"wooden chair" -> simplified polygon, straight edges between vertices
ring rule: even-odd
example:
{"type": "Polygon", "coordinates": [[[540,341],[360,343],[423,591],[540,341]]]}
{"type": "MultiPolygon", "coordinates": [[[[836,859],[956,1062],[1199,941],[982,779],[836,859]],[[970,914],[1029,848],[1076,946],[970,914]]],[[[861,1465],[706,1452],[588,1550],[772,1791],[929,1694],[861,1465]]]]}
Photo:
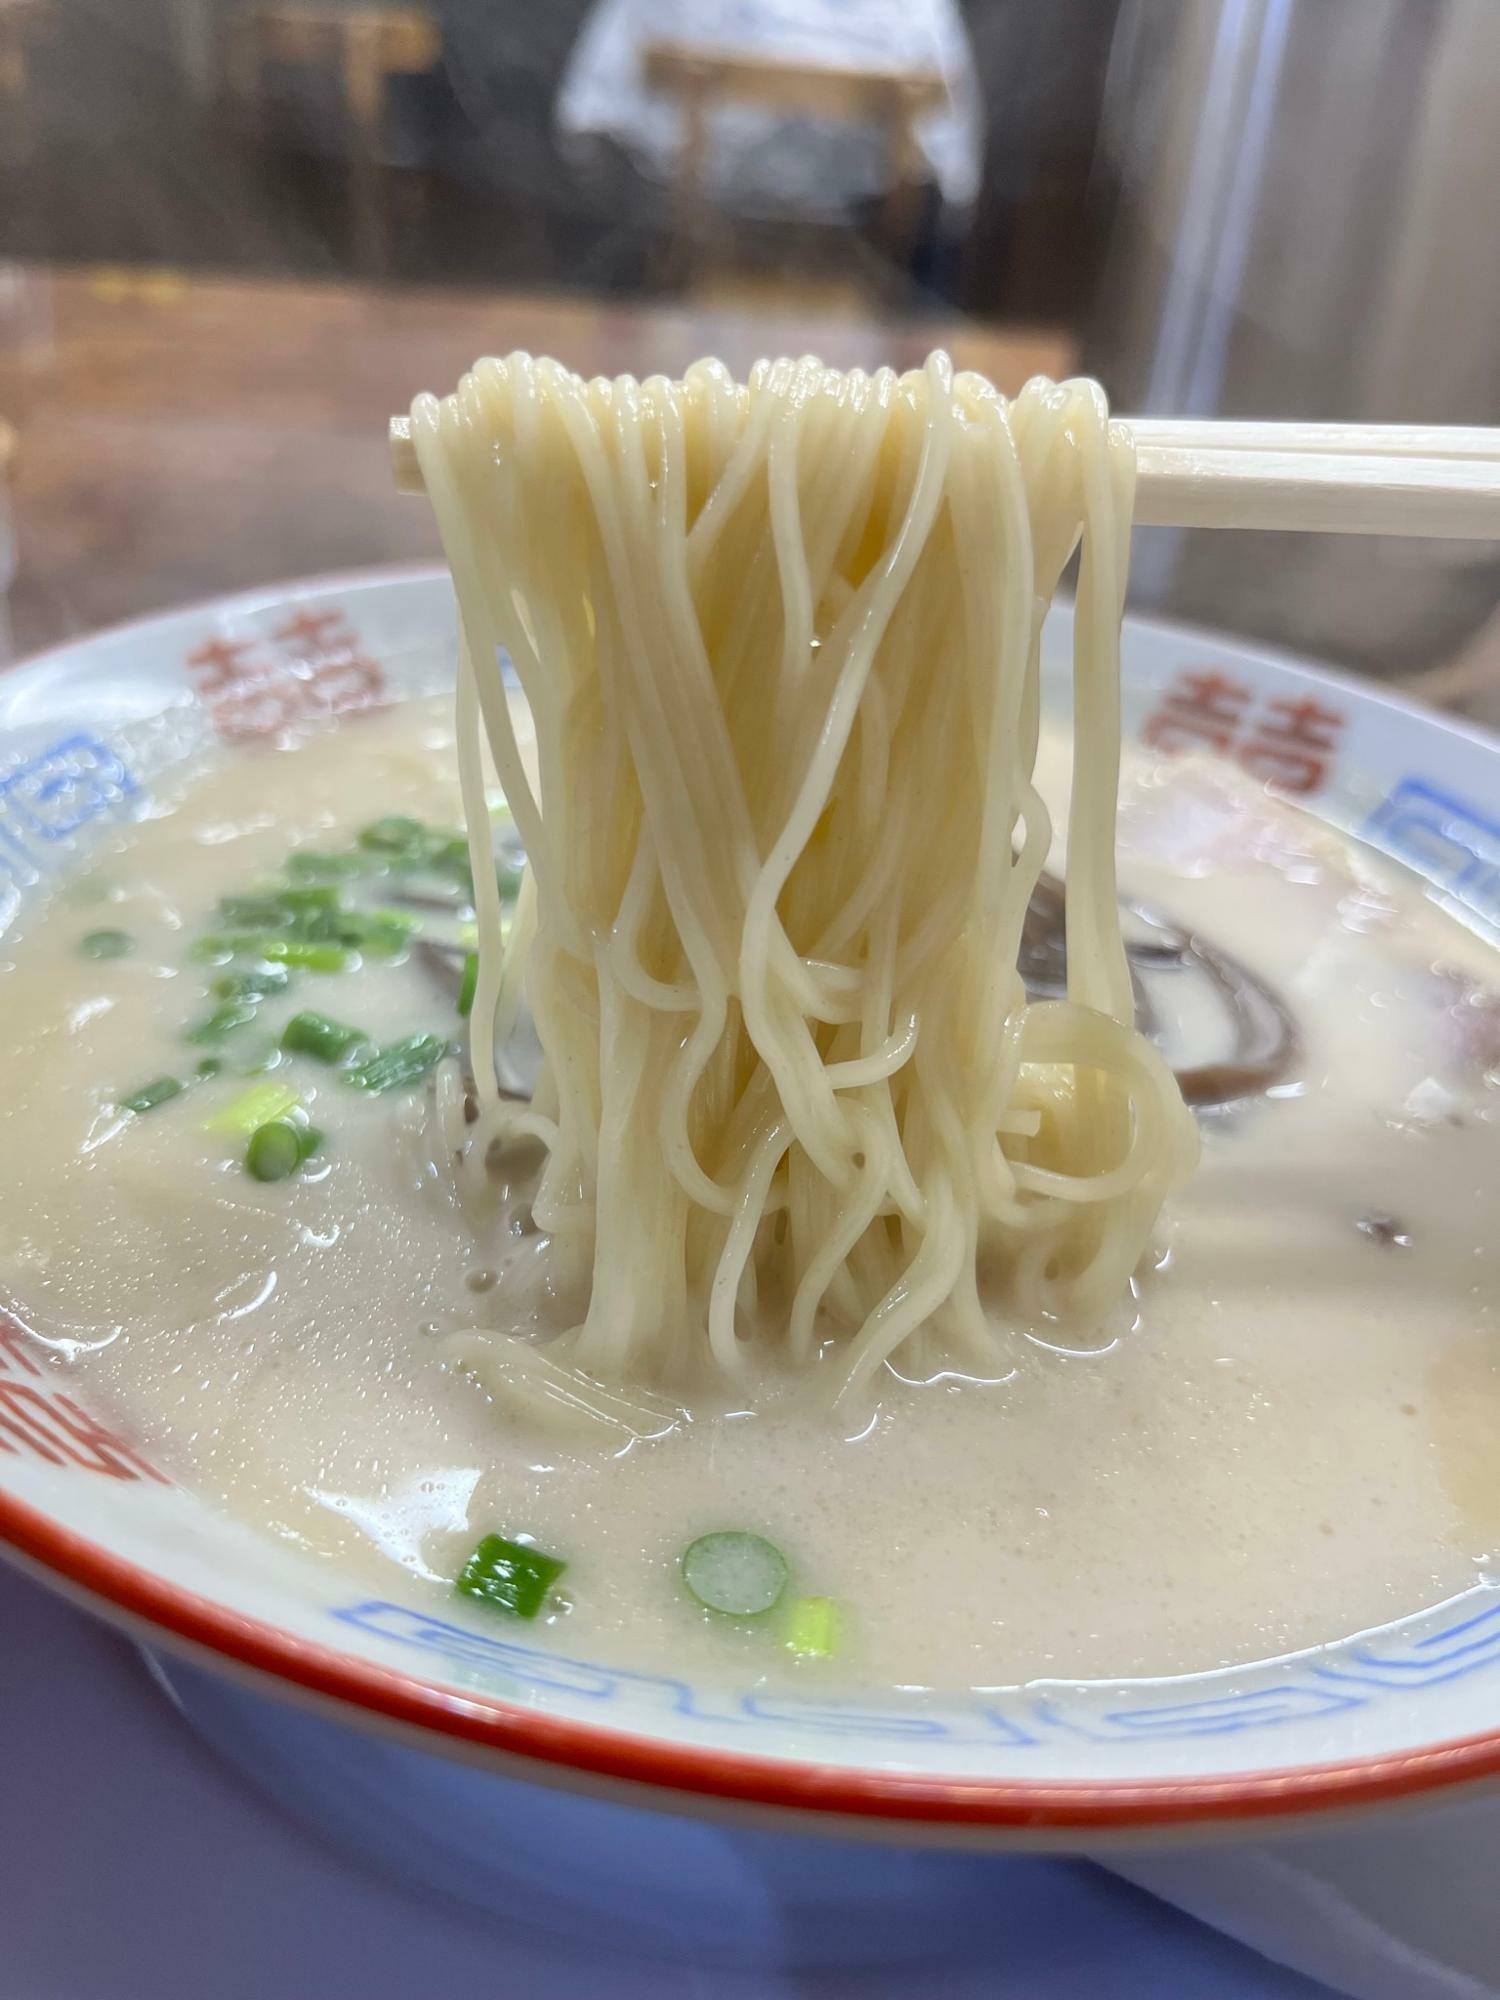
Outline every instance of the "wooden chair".
{"type": "Polygon", "coordinates": [[[354,137],[349,166],[355,259],[362,269],[378,272],[385,268],[388,248],[386,218],[380,198],[379,148],[390,78],[429,70],[442,54],[442,35],[432,16],[422,6],[367,4],[317,4],[317,0],[264,0],[245,9],[234,23],[227,58],[231,92],[255,115],[262,100],[265,67],[272,63],[325,66],[337,72],[354,137]]]}
{"type": "Polygon", "coordinates": [[[678,260],[699,257],[710,230],[704,182],[710,111],[716,103],[738,102],[778,114],[831,122],[873,125],[883,133],[890,166],[890,182],[880,226],[886,248],[897,262],[909,252],[923,176],[921,151],[914,132],[919,120],[947,102],[947,83],[937,71],[794,63],[661,39],[647,44],[641,55],[647,86],[675,99],[683,119],[683,140],[677,163],[675,235],[678,260]]]}

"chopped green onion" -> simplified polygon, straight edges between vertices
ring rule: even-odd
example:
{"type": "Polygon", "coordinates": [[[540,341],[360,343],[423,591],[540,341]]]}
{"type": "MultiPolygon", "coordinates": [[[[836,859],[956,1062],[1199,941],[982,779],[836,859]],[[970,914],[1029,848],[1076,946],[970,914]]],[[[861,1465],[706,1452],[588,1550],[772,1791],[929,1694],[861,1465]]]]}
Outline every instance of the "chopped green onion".
{"type": "Polygon", "coordinates": [[[427,826],[406,815],[389,815],[364,828],[359,835],[359,846],[378,856],[393,869],[404,871],[427,871],[454,879],[467,886],[471,881],[467,838],[460,834],[427,826]]]}
{"type": "Polygon", "coordinates": [[[316,1155],[322,1147],[325,1135],[321,1129],[305,1123],[295,1125],[298,1135],[300,1161],[304,1162],[316,1155]]]}
{"type": "Polygon", "coordinates": [[[137,1114],[145,1113],[180,1094],[185,1087],[177,1078],[163,1075],[120,1100],[120,1109],[137,1114]]]}
{"type": "Polygon", "coordinates": [[[117,929],[100,929],[84,935],[80,941],[79,948],[85,956],[98,960],[110,960],[124,956],[131,950],[133,941],[127,932],[117,929]]]}
{"type": "MultiPolygon", "coordinates": [[[[262,949],[274,942],[301,945],[339,945],[366,949],[375,955],[392,956],[401,949],[417,919],[387,911],[370,912],[344,907],[337,885],[309,883],[270,893],[221,899],[220,914],[227,924],[247,927],[237,935],[244,945],[254,945],[258,936],[262,949]]],[[[224,942],[234,942],[233,933],[224,942]]]]}
{"type": "Polygon", "coordinates": [[[298,912],[340,909],[341,893],[335,884],[321,884],[290,887],[278,892],[277,901],[283,908],[298,912]]]}
{"type": "Polygon", "coordinates": [[[466,954],[463,966],[461,987],[458,999],[458,1013],[466,1018],[470,1015],[476,995],[479,966],[479,956],[476,950],[466,954]]]}
{"type": "Polygon", "coordinates": [[[681,1573],[688,1591],[707,1609],[737,1617],[759,1617],[773,1608],[785,1588],[789,1569],[781,1552],[765,1538],[751,1532],[732,1530],[706,1534],[689,1545],[681,1559],[681,1573]]]}
{"type": "Polygon", "coordinates": [[[363,1090],[376,1094],[395,1088],[405,1087],[422,1079],[446,1053],[448,1043],[442,1036],[416,1034],[382,1048],[366,1061],[345,1071],[346,1080],[363,1090]]]}
{"type": "Polygon", "coordinates": [[[338,1063],[361,1045],[368,1045],[369,1039],[362,1030],[312,1011],[295,1014],[282,1031],[281,1046],[290,1053],[307,1055],[329,1064],[338,1063]]]}
{"type": "Polygon", "coordinates": [[[218,1040],[253,1022],[256,1017],[256,1006],[252,1000],[227,1001],[185,1033],[185,1038],[193,1043],[218,1040]]]}
{"type": "Polygon", "coordinates": [[[221,1057],[212,1056],[201,1059],[196,1065],[195,1074],[201,1078],[211,1078],[221,1073],[224,1068],[224,1061],[221,1057]]]}
{"type": "Polygon", "coordinates": [[[263,957],[268,940],[264,932],[210,933],[197,940],[189,949],[192,958],[216,964],[223,964],[236,957],[263,957]]]}
{"type": "Polygon", "coordinates": [[[359,845],[367,850],[384,854],[408,855],[426,848],[429,831],[418,821],[405,815],[388,815],[366,826],[358,835],[359,845]]]}
{"type": "Polygon", "coordinates": [[[257,894],[222,898],[218,909],[225,924],[238,927],[247,941],[258,933],[315,943],[340,943],[348,914],[343,910],[339,888],[333,885],[310,884],[257,894]]]}
{"type": "Polygon", "coordinates": [[[260,894],[241,894],[221,897],[218,907],[220,917],[227,926],[247,931],[281,929],[285,918],[285,907],[280,893],[268,892],[260,894]]]}
{"type": "Polygon", "coordinates": [[[368,914],[347,913],[340,918],[338,929],[339,941],[368,955],[379,957],[394,957],[404,949],[413,931],[418,928],[418,919],[395,912],[377,912],[368,914]]]}
{"type": "Polygon", "coordinates": [[[246,1136],[262,1125],[285,1118],[301,1104],[299,1092],[285,1083],[264,1082],[253,1085],[240,1093],[205,1122],[205,1131],[246,1136]]]}
{"type": "Polygon", "coordinates": [[[440,836],[434,838],[424,858],[425,864],[436,872],[448,875],[465,884],[472,883],[469,849],[466,837],[460,835],[440,836]]]}
{"type": "Polygon", "coordinates": [[[469,1557],[454,1583],[457,1592],[520,1618],[536,1618],[553,1584],[566,1571],[566,1563],[526,1544],[518,1543],[496,1533],[485,1537],[469,1557]]]}
{"type": "Polygon", "coordinates": [[[331,853],[312,850],[296,850],[288,857],[287,874],[301,880],[328,881],[351,878],[362,873],[366,864],[358,853],[331,853]]]}
{"type": "Polygon", "coordinates": [[[316,945],[347,945],[350,941],[346,934],[349,918],[345,910],[319,906],[303,911],[288,910],[284,912],[284,927],[281,934],[294,943],[316,945]]]}
{"type": "Polygon", "coordinates": [[[346,970],[355,962],[353,953],[339,943],[311,942],[285,937],[260,939],[257,954],[269,962],[284,964],[297,969],[330,974],[346,970]]]}
{"type": "Polygon", "coordinates": [[[275,1182],[286,1178],[296,1171],[303,1158],[300,1135],[296,1126],[284,1120],[276,1120],[259,1125],[251,1134],[245,1156],[245,1166],[252,1178],[264,1182],[275,1182]]]}
{"type": "Polygon", "coordinates": [[[795,1600],[789,1608],[785,1645],[789,1651],[801,1658],[827,1658],[836,1652],[839,1634],[839,1612],[834,1600],[824,1597],[806,1597],[795,1600]]]}
{"type": "Polygon", "coordinates": [[[216,996],[248,1003],[285,990],[289,983],[289,973],[283,965],[268,964],[258,969],[221,975],[212,982],[212,990],[216,996]]]}
{"type": "Polygon", "coordinates": [[[513,902],[519,894],[523,875],[521,868],[502,861],[497,864],[497,885],[500,897],[505,902],[513,902]]]}

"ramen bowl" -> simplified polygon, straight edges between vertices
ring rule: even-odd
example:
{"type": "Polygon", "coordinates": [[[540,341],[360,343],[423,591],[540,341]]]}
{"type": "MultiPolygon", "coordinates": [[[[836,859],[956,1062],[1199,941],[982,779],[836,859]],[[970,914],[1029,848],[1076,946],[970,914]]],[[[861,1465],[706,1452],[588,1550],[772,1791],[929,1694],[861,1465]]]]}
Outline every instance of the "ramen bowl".
{"type": "MultiPolygon", "coordinates": [[[[154,1463],[150,1443],[89,1402],[87,1378],[49,1366],[18,1321],[0,1316],[0,1538],[15,1561],[146,1641],[199,1726],[288,1797],[405,1873],[466,1880],[475,1898],[502,1906],[521,1880],[533,1911],[585,1846],[595,1860],[590,1893],[615,1896],[627,1934],[659,1942],[642,1910],[642,1854],[627,1817],[596,1816],[581,1833],[573,1800],[516,1804],[520,1784],[776,1833],[778,1894],[824,1912],[836,1890],[804,1839],[820,1833],[925,1847],[1104,1850],[1119,1842],[1252,1833],[1490,1782],[1500,1773],[1500,1591],[1483,1582],[1441,1605],[1338,1643],[1257,1664],[1161,1681],[1036,1682],[1000,1690],[842,1699],[834,1681],[795,1694],[622,1667],[503,1619],[481,1622],[309,1556],[226,1516],[154,1463]],[[278,1722],[263,1696],[285,1696],[307,1713],[278,1722]],[[362,1750],[331,1719],[382,1740],[362,1750]]],[[[101,831],[143,809],[164,772],[218,740],[254,741],[321,714],[342,718],[443,687],[454,671],[454,613],[446,573],[428,566],[313,579],[157,617],[62,648],[0,678],[0,930],[36,894],[82,866],[101,831]]],[[[1124,633],[1125,729],[1163,749],[1212,747],[1417,872],[1452,913],[1481,931],[1500,922],[1500,748],[1478,733],[1297,662],[1204,633],[1130,620],[1124,633]]],[[[937,1878],[870,1858],[858,1897],[865,1942],[911,1934],[915,1906],[943,1914],[937,1878]]],[[[657,1851],[663,1875],[683,1878],[671,1833],[657,1851]]],[[[1066,612],[1058,613],[1054,650],[1066,653],[1066,612]]],[[[673,1931],[692,1934],[679,1894],[673,1931]]]]}

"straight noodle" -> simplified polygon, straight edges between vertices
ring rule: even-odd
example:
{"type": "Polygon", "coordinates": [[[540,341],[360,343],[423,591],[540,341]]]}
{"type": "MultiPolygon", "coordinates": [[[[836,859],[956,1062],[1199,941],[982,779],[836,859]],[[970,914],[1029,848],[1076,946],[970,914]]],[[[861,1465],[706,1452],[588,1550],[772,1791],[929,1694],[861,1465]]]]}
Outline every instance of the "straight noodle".
{"type": "MultiPolygon", "coordinates": [[[[1193,1169],[1196,1133],[1169,1069],[1136,1029],[1114,881],[1114,818],[1120,744],[1118,651],[1134,476],[1134,447],[1093,383],[1032,381],[1013,402],[935,354],[920,372],[838,373],[812,360],[760,363],[744,386],[707,360],[681,380],[582,380],[554,362],[518,354],[479,362],[451,397],[416,399],[411,432],[459,596],[459,765],[478,895],[479,975],[469,1031],[478,1120],[465,1130],[462,1174],[523,1139],[544,1149],[531,1207],[558,1295],[588,1304],[547,1350],[552,1363],[604,1381],[671,1384],[737,1371],[752,1342],[802,1364],[830,1355],[844,1390],[940,1356],[977,1375],[1005,1372],[1011,1321],[1095,1320],[1118,1299],[1146,1248],[1163,1199],[1193,1169]],[[1080,542],[1067,881],[1068,997],[1030,1005],[1017,966],[1023,920],[1051,838],[1035,787],[1041,622],[1080,542]],[[529,867],[508,945],[490,865],[485,749],[514,813],[529,867]],[[494,1052],[516,1021],[523,985],[545,1059],[530,1105],[501,1095],[494,1052]],[[535,718],[538,784],[530,785],[507,707],[501,652],[512,661],[535,718]]],[[[514,1376],[504,1335],[469,1334],[465,1362],[514,1376]]]]}

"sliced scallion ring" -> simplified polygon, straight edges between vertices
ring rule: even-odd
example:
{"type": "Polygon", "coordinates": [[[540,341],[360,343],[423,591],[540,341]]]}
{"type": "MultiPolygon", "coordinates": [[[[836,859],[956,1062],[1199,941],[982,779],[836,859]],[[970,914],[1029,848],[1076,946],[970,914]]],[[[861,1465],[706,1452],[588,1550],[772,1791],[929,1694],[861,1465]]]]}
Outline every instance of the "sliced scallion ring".
{"type": "Polygon", "coordinates": [[[83,955],[96,960],[110,960],[126,956],[132,949],[132,939],[126,931],[119,929],[100,929],[88,933],[80,939],[79,948],[83,955]]]}
{"type": "Polygon", "coordinates": [[[261,1125],[250,1136],[245,1157],[246,1170],[254,1180],[268,1183],[283,1180],[295,1172],[303,1158],[301,1138],[297,1127],[287,1120],[274,1120],[261,1125]]]}
{"type": "Polygon", "coordinates": [[[771,1610],[779,1600],[788,1580],[788,1565],[782,1553],[764,1537],[748,1531],[728,1530],[709,1533],[689,1544],[681,1559],[681,1575],[688,1591],[705,1608],[731,1617],[758,1617],[771,1610]]]}

